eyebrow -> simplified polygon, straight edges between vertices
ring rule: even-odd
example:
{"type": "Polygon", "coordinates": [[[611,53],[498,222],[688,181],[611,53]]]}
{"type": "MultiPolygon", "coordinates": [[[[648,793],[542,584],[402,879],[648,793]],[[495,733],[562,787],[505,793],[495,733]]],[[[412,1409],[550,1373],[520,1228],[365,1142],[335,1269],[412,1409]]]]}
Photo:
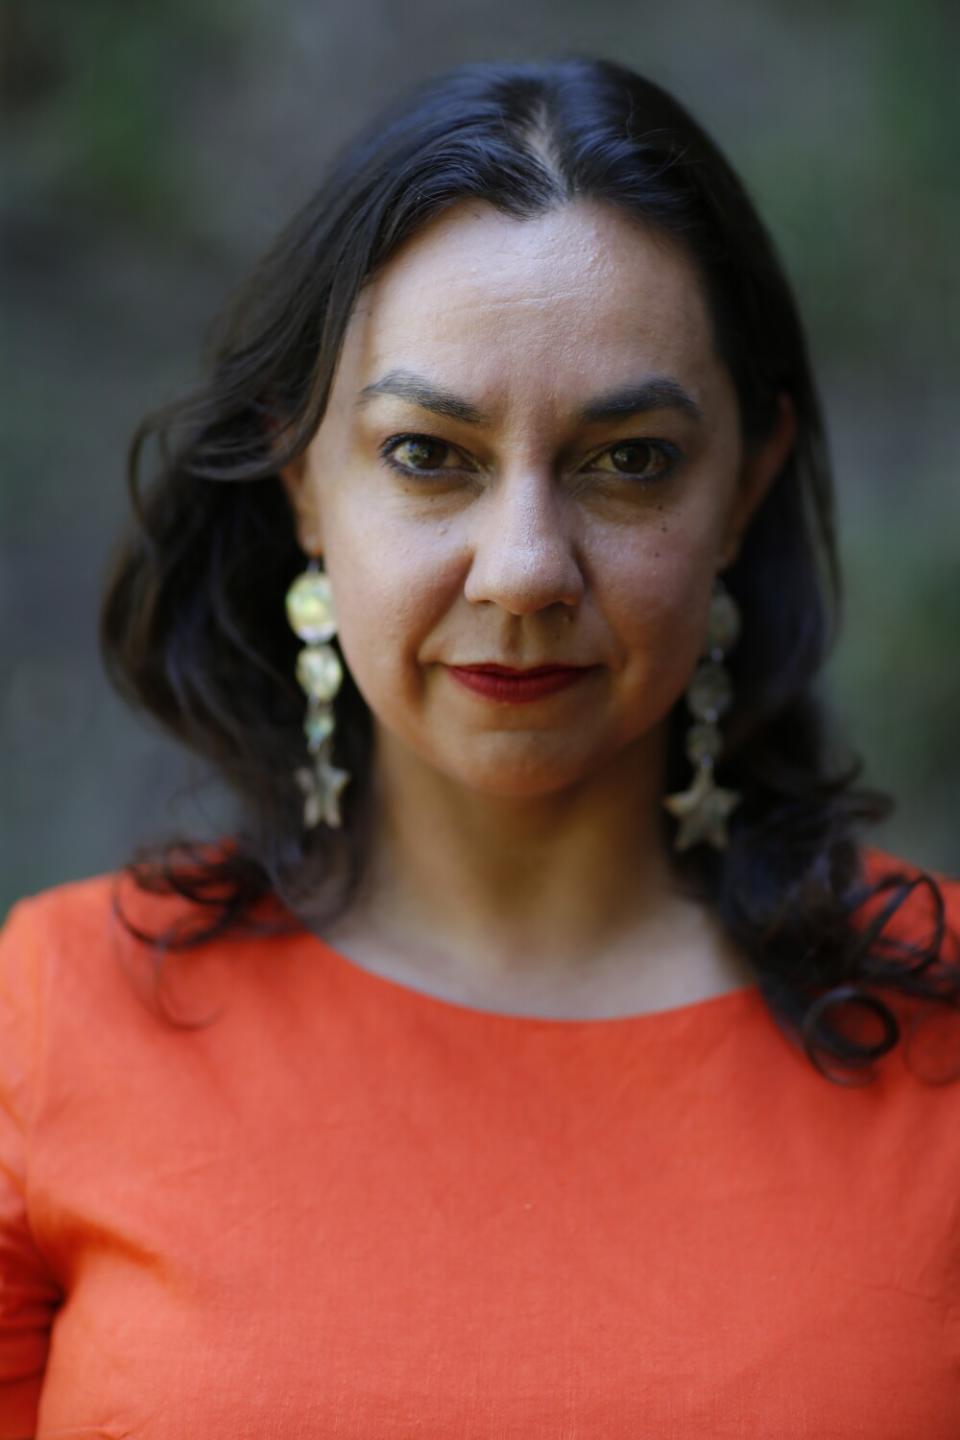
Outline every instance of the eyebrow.
{"type": "MultiPolygon", "coordinates": [[[[697,421],[703,421],[703,411],[682,385],[672,377],[657,375],[635,383],[629,383],[596,395],[578,412],[577,419],[584,424],[613,421],[656,410],[674,409],[697,421]]],[[[391,370],[378,380],[366,386],[359,392],[355,405],[358,410],[378,395],[392,395],[411,402],[422,408],[460,422],[482,428],[492,426],[492,419],[468,400],[438,386],[416,373],[404,370],[391,370]]]]}

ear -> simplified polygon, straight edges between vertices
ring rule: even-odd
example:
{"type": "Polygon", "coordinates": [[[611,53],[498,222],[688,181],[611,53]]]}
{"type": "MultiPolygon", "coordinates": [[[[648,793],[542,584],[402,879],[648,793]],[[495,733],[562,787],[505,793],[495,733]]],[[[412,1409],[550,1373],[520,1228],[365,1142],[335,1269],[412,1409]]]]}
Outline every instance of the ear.
{"type": "Polygon", "coordinates": [[[719,566],[721,570],[728,568],[737,558],[743,537],[754,514],[783,468],[796,440],[797,428],[796,413],[792,398],[786,391],[781,391],[778,398],[778,414],[772,429],[759,445],[748,452],[742,464],[738,488],[729,514],[719,566]]]}
{"type": "Polygon", "coordinates": [[[320,508],[317,487],[312,481],[306,452],[302,452],[297,458],[280,468],[279,475],[294,517],[294,526],[301,549],[308,555],[319,557],[323,551],[323,539],[320,508]]]}

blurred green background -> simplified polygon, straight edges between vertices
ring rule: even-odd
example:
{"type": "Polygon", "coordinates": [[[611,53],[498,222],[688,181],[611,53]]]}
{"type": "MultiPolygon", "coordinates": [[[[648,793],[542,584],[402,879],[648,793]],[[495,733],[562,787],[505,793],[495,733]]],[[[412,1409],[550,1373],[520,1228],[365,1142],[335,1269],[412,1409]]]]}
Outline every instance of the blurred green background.
{"type": "Polygon", "coordinates": [[[960,86],[956,82],[960,8],[950,0],[862,1],[696,0],[553,0],[335,4],[296,0],[164,0],[0,0],[4,183],[2,195],[5,289],[0,583],[3,681],[0,697],[0,912],[20,895],[121,864],[136,843],[179,830],[214,832],[226,813],[217,787],[147,723],[127,713],[105,684],[96,654],[95,616],[107,558],[127,512],[123,470],[128,436],[143,413],[190,386],[208,321],[281,222],[313,188],[331,152],[383,101],[433,70],[465,59],[535,58],[572,50],[621,59],[672,89],[719,140],[753,191],[787,261],[807,322],[832,434],[848,592],[844,636],[829,669],[829,686],[871,782],[896,794],[899,809],[874,842],[949,874],[960,872],[960,671],[955,658],[960,616],[957,382],[960,86]]]}

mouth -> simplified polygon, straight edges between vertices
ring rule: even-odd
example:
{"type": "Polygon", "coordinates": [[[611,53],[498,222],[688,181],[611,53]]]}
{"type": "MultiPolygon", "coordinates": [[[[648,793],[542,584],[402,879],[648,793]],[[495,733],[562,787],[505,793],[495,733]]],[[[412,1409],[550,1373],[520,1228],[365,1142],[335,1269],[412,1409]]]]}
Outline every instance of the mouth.
{"type": "Polygon", "coordinates": [[[474,666],[449,666],[448,670],[453,679],[465,688],[492,701],[511,704],[534,702],[571,687],[584,678],[594,667],[553,665],[520,669],[495,665],[478,665],[474,666]]]}

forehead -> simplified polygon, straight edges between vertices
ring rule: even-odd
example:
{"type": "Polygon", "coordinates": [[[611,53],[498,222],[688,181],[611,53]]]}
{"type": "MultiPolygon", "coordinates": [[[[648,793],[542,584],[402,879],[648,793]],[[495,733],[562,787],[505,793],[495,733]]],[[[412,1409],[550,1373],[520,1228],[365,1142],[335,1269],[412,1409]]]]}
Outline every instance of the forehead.
{"type": "Polygon", "coordinates": [[[352,313],[339,366],[342,381],[358,388],[392,365],[431,371],[438,379],[494,401],[505,388],[515,395],[550,390],[560,394],[615,382],[644,369],[675,373],[695,388],[708,389],[718,366],[702,282],[695,262],[677,242],[598,202],[577,201],[529,220],[506,216],[487,203],[460,202],[414,235],[363,290],[352,313]]]}

